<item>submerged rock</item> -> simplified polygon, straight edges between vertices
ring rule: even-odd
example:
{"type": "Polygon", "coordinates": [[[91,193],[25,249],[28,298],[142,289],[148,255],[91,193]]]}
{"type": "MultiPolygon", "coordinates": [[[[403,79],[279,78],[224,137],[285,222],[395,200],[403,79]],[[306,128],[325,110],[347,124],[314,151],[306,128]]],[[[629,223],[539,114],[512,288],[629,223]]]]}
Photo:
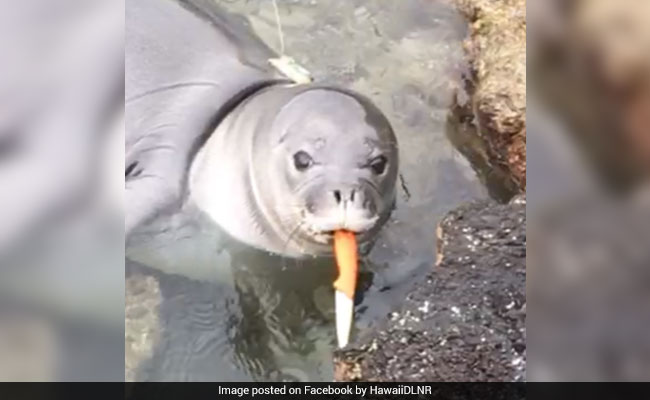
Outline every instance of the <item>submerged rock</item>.
{"type": "Polygon", "coordinates": [[[434,269],[418,284],[413,288],[400,308],[389,314],[377,330],[359,341],[357,345],[337,353],[335,359],[335,378],[340,381],[524,381],[526,376],[526,198],[518,195],[509,204],[503,205],[488,201],[478,201],[462,206],[448,214],[439,225],[438,260],[434,269]]]}
{"type": "Polygon", "coordinates": [[[470,23],[470,32],[464,46],[471,68],[472,76],[466,81],[472,100],[463,104],[458,104],[455,113],[473,129],[466,129],[468,135],[477,137],[476,143],[466,145],[471,139],[464,139],[465,147],[460,149],[473,163],[488,164],[492,173],[498,171],[508,190],[515,192],[525,192],[526,185],[526,0],[505,0],[501,1],[479,0],[454,0],[458,7],[468,19],[470,23]]]}
{"type": "Polygon", "coordinates": [[[159,308],[162,301],[159,284],[155,277],[146,275],[139,271],[135,263],[130,263],[130,267],[135,271],[126,277],[125,288],[125,380],[129,382],[137,381],[137,369],[142,362],[152,357],[154,348],[158,341],[160,333],[159,308]]]}

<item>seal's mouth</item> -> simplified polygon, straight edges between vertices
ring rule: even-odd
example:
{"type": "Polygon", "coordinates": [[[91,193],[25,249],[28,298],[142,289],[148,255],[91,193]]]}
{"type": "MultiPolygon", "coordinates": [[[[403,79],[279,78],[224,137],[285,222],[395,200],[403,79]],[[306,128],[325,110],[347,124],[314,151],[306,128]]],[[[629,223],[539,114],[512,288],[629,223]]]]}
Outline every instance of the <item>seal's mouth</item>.
{"type": "Polygon", "coordinates": [[[358,242],[363,243],[369,240],[372,235],[372,231],[376,226],[377,218],[372,218],[365,223],[364,226],[352,229],[341,224],[341,227],[337,227],[333,229],[319,229],[313,226],[308,230],[311,237],[314,241],[321,244],[332,245],[334,242],[335,232],[341,230],[346,230],[355,234],[358,242]]]}
{"type": "Polygon", "coordinates": [[[354,233],[358,242],[365,242],[372,236],[371,233],[376,226],[379,220],[379,215],[370,216],[362,215],[358,212],[348,212],[344,213],[338,212],[330,212],[319,215],[307,214],[305,217],[306,232],[314,242],[326,245],[333,245],[335,232],[343,230],[354,233]]]}
{"type": "Polygon", "coordinates": [[[329,241],[333,240],[334,236],[334,231],[325,231],[317,233],[316,234],[315,236],[321,237],[326,240],[329,241]]]}
{"type": "Polygon", "coordinates": [[[347,187],[340,185],[333,190],[329,187],[325,189],[319,188],[314,188],[315,195],[310,198],[306,196],[307,200],[301,210],[301,236],[314,244],[331,247],[334,242],[335,232],[344,231],[353,233],[358,243],[370,241],[376,232],[379,225],[383,220],[381,212],[385,211],[376,205],[382,204],[382,199],[379,194],[362,185],[347,187]]]}
{"type": "Polygon", "coordinates": [[[317,232],[312,235],[315,241],[319,243],[331,245],[334,241],[334,231],[324,231],[320,232],[317,232]]]}

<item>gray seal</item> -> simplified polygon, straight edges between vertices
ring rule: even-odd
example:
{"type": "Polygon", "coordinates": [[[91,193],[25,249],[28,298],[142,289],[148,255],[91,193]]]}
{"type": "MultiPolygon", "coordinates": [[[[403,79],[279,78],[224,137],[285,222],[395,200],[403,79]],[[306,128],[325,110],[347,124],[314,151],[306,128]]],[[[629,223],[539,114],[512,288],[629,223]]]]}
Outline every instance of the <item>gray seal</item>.
{"type": "Polygon", "coordinates": [[[344,229],[356,232],[361,242],[370,240],[387,220],[394,205],[398,163],[398,148],[391,126],[381,111],[364,96],[342,88],[313,84],[292,84],[271,69],[268,59],[278,56],[253,35],[245,23],[226,13],[212,2],[195,0],[187,1],[140,0],[126,4],[126,47],[126,235],[160,214],[172,212],[186,201],[193,202],[231,236],[249,245],[272,252],[292,256],[330,254],[333,230],[344,229]]]}

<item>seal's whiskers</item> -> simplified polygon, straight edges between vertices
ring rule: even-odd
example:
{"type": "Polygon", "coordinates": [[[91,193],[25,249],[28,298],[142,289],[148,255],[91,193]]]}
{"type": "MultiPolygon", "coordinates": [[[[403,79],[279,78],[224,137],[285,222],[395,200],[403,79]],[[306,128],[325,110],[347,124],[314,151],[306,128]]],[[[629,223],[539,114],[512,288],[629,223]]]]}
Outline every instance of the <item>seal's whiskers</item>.
{"type": "MultiPolygon", "coordinates": [[[[304,223],[305,222],[301,217],[295,227],[291,230],[283,246],[281,254],[285,254],[287,247],[293,238],[293,236],[297,233],[304,223]]],[[[281,256],[283,261],[282,267],[283,269],[287,267],[286,261],[287,257],[285,256],[281,256]]]]}

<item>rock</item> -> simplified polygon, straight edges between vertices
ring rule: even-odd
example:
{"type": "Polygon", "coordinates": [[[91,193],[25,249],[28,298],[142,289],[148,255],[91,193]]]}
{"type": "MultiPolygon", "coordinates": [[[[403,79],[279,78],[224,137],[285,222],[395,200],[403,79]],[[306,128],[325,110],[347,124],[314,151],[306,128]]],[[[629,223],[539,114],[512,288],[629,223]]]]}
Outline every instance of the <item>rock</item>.
{"type": "Polygon", "coordinates": [[[570,129],[572,135],[600,177],[611,189],[627,191],[649,176],[650,166],[650,56],[650,25],[646,23],[650,12],[650,2],[634,0],[611,1],[607,0],[573,1],[571,7],[564,7],[563,2],[553,1],[538,2],[539,16],[532,20],[535,35],[531,37],[529,66],[533,72],[533,82],[538,81],[534,91],[560,116],[570,129]]]}
{"type": "Polygon", "coordinates": [[[466,149],[476,154],[467,156],[471,160],[479,157],[494,168],[505,171],[517,191],[524,192],[526,187],[526,8],[526,0],[454,0],[459,9],[470,21],[469,36],[465,42],[465,51],[470,63],[472,76],[467,83],[472,100],[465,104],[458,104],[456,112],[471,116],[471,122],[480,141],[480,148],[466,149]]]}
{"type": "Polygon", "coordinates": [[[518,195],[509,204],[501,205],[485,199],[462,206],[448,214],[439,225],[438,262],[434,269],[412,289],[401,307],[388,315],[378,328],[348,349],[337,352],[335,356],[335,378],[339,381],[524,381],[526,374],[526,198],[518,195]]]}

